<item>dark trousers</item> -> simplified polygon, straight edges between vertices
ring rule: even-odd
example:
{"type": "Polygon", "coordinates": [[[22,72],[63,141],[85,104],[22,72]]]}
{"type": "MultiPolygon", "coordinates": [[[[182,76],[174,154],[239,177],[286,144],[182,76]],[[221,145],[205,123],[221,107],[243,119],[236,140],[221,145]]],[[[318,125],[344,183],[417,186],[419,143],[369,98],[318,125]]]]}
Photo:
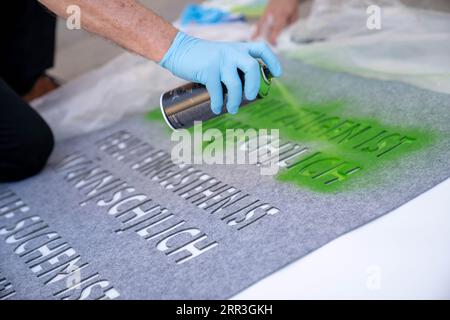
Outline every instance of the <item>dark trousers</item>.
{"type": "Polygon", "coordinates": [[[48,158],[53,148],[54,141],[51,130],[42,118],[10,88],[0,78],[0,181],[13,181],[22,179],[38,173],[45,165],[48,158]]]}
{"type": "Polygon", "coordinates": [[[45,71],[53,65],[55,37],[55,17],[52,15],[35,0],[15,0],[5,2],[0,12],[0,181],[12,181],[22,179],[37,173],[44,167],[53,147],[53,136],[48,126],[40,116],[25,102],[19,96],[28,92],[36,81],[45,71]]]}
{"type": "Polygon", "coordinates": [[[53,66],[55,45],[55,33],[56,17],[52,14],[36,0],[15,0],[13,1],[5,1],[0,12],[0,77],[15,91],[21,96],[30,91],[35,82],[45,71],[53,66]]]}

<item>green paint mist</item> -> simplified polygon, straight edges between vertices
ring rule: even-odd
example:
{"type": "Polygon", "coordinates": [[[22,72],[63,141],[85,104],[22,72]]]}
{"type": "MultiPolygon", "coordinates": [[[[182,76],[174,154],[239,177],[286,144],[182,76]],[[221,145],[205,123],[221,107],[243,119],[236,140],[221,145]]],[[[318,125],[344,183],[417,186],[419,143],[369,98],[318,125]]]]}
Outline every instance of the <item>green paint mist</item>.
{"type": "MultiPolygon", "coordinates": [[[[369,184],[381,182],[384,170],[388,175],[389,170],[394,169],[398,159],[405,157],[432,144],[434,138],[432,134],[413,128],[387,126],[374,119],[362,118],[349,118],[341,116],[345,103],[341,101],[334,101],[318,104],[313,104],[298,100],[292,96],[287,88],[278,81],[273,81],[270,96],[241,109],[237,115],[226,114],[207,122],[203,123],[203,131],[212,128],[218,129],[225,135],[226,129],[279,129],[281,139],[303,144],[308,148],[307,152],[292,160],[288,168],[282,168],[276,177],[279,181],[288,182],[300,187],[319,192],[339,192],[355,190],[355,186],[367,188],[374,187],[369,184]],[[366,179],[367,174],[371,174],[372,179],[366,179]]],[[[159,109],[148,113],[147,119],[164,121],[159,109]]]]}

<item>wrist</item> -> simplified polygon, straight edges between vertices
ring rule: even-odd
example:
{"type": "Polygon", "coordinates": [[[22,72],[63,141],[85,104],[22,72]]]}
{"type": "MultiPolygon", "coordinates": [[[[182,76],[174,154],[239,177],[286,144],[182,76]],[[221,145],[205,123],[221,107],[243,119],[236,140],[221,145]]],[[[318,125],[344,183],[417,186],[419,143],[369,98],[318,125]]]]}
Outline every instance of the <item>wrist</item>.
{"type": "Polygon", "coordinates": [[[162,35],[164,40],[160,42],[160,49],[157,54],[156,58],[154,59],[153,60],[160,64],[162,60],[163,60],[165,55],[168,53],[174,42],[177,35],[178,35],[179,31],[179,30],[171,26],[171,28],[167,30],[166,31],[164,35],[162,35]]]}
{"type": "Polygon", "coordinates": [[[179,60],[180,53],[185,52],[191,39],[195,39],[181,31],[178,31],[173,40],[170,46],[158,64],[174,73],[174,71],[176,62],[179,60]]]}

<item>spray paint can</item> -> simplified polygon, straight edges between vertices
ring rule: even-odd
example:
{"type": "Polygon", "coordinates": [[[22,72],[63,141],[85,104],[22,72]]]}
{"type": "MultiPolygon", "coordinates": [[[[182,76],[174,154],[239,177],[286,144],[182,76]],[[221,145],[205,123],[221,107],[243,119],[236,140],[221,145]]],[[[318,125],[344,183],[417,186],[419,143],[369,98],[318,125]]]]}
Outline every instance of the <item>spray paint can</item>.
{"type": "MultiPolygon", "coordinates": [[[[160,107],[166,122],[173,130],[192,127],[195,121],[206,121],[226,113],[227,92],[226,87],[222,84],[224,95],[224,105],[221,114],[217,115],[212,112],[210,104],[210,97],[205,86],[198,83],[189,83],[162,94],[160,98],[160,107]]],[[[267,67],[260,61],[261,81],[257,99],[264,98],[269,94],[272,76],[267,67]]],[[[252,102],[246,99],[243,93],[243,99],[240,107],[244,106],[252,102]]],[[[244,75],[239,69],[238,71],[241,81],[244,85],[244,75]]]]}

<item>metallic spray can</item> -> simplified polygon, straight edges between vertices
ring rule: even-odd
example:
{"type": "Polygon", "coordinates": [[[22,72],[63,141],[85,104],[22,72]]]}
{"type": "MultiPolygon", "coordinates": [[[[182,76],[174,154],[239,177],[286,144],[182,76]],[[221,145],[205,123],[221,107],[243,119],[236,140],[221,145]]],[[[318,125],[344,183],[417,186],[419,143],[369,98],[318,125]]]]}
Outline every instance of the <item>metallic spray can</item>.
{"type": "MultiPolygon", "coordinates": [[[[217,115],[212,112],[210,104],[210,97],[205,86],[198,83],[189,83],[162,94],[160,100],[160,107],[165,120],[170,127],[174,130],[184,128],[188,128],[193,126],[195,121],[206,121],[226,113],[227,92],[226,87],[222,84],[224,95],[224,105],[221,114],[217,115]]],[[[261,81],[257,99],[264,98],[269,94],[272,76],[267,67],[260,61],[261,81]]],[[[240,107],[244,106],[253,101],[246,100],[243,93],[243,99],[240,107]]],[[[238,70],[241,81],[244,85],[244,76],[242,72],[238,70]]]]}

